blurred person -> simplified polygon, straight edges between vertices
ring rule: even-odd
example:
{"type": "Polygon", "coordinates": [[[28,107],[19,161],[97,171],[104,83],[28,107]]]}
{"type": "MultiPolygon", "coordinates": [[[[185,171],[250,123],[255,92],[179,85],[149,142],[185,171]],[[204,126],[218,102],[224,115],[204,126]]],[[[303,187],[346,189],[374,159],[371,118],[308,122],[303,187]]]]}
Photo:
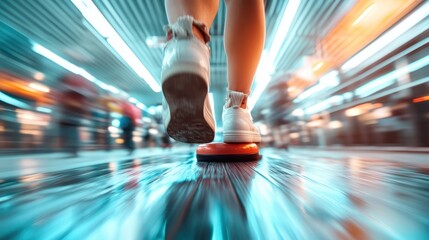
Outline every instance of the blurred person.
{"type": "Polygon", "coordinates": [[[72,158],[78,156],[80,138],[79,135],[79,129],[83,124],[83,119],[87,117],[90,111],[90,103],[95,94],[95,90],[87,82],[87,80],[80,76],[75,74],[67,74],[60,79],[59,93],[58,100],[60,111],[59,122],[61,143],[62,149],[71,154],[72,158]]]}
{"type": "Polygon", "coordinates": [[[148,124],[147,126],[143,126],[143,132],[142,137],[143,147],[145,147],[145,148],[150,146],[151,136],[149,131],[150,127],[148,124]]]}
{"type": "MultiPolygon", "coordinates": [[[[165,4],[169,23],[166,28],[167,34],[167,41],[164,51],[164,56],[162,68],[163,114],[164,125],[169,135],[175,140],[190,143],[204,143],[212,141],[215,135],[215,124],[208,96],[210,68],[210,52],[208,44],[210,40],[209,30],[218,10],[219,0],[166,0],[165,4]]],[[[227,11],[225,29],[225,45],[228,67],[228,93],[222,116],[224,142],[261,142],[260,133],[254,125],[247,102],[254,76],[263,50],[265,34],[264,0],[226,0],[227,11]]]]}
{"type": "Polygon", "coordinates": [[[121,106],[122,110],[122,115],[123,115],[120,121],[120,125],[123,132],[124,146],[128,149],[129,153],[129,155],[132,155],[135,150],[135,144],[133,140],[133,133],[138,124],[140,119],[141,119],[141,115],[140,110],[139,110],[132,104],[127,101],[123,101],[121,106]]]}
{"type": "Polygon", "coordinates": [[[111,140],[110,135],[109,128],[111,125],[112,120],[111,116],[111,112],[109,107],[109,103],[110,99],[106,96],[103,96],[103,97],[99,99],[98,110],[96,113],[98,118],[97,125],[97,141],[101,144],[103,149],[107,151],[111,151],[111,140]]]}
{"type": "Polygon", "coordinates": [[[162,132],[161,139],[162,144],[162,148],[167,148],[171,150],[172,144],[170,137],[166,132],[162,132]]]}

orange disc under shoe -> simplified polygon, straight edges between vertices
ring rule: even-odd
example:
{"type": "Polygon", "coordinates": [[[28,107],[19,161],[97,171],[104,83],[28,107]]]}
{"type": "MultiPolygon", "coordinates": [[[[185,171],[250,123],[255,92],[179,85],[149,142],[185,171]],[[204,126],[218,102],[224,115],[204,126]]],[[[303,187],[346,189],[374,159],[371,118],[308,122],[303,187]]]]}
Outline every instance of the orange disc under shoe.
{"type": "Polygon", "coordinates": [[[260,159],[259,150],[257,144],[253,143],[239,143],[235,144],[223,143],[210,143],[206,144],[203,144],[198,147],[196,151],[197,161],[214,162],[227,162],[250,161],[255,161],[260,159]]]}

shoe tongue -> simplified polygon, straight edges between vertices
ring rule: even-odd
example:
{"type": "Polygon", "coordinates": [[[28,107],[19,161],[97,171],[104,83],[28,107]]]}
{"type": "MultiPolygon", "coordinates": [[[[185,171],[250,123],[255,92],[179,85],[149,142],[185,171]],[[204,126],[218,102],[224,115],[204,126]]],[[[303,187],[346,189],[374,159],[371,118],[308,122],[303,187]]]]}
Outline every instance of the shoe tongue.
{"type": "Polygon", "coordinates": [[[203,36],[205,44],[206,42],[207,44],[210,40],[210,36],[208,32],[208,30],[205,24],[199,21],[195,20],[192,16],[186,15],[178,18],[174,24],[168,25],[164,27],[164,29],[167,33],[167,38],[176,37],[174,38],[183,39],[188,39],[193,37],[194,36],[193,27],[194,25],[200,31],[203,36]]]}
{"type": "Polygon", "coordinates": [[[180,39],[181,38],[189,38],[193,36],[192,26],[193,24],[193,18],[190,16],[181,16],[183,17],[179,17],[175,23],[171,25],[171,29],[173,33],[174,36],[180,39]]]}
{"type": "Polygon", "coordinates": [[[228,96],[229,98],[227,102],[227,107],[240,108],[244,100],[248,95],[249,94],[245,94],[242,92],[240,92],[229,90],[228,96]]]}

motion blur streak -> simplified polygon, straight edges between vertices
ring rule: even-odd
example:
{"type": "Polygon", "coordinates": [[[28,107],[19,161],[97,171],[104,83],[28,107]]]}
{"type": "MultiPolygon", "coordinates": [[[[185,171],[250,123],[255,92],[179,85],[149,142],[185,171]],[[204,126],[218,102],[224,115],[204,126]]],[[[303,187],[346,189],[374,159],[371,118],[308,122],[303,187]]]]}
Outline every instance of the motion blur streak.
{"type": "MultiPolygon", "coordinates": [[[[306,149],[294,150],[289,153],[279,150],[264,150],[261,162],[239,163],[195,163],[193,149],[177,148],[169,156],[159,152],[145,157],[115,161],[118,156],[112,156],[101,163],[95,158],[74,169],[68,169],[54,159],[37,161],[32,168],[37,169],[49,165],[57,170],[50,173],[35,173],[19,178],[5,176],[0,184],[2,211],[0,215],[2,226],[0,237],[24,239],[34,236],[42,238],[71,238],[120,239],[126,237],[133,239],[242,239],[393,239],[426,239],[429,235],[425,218],[429,179],[426,172],[417,166],[428,167],[424,154],[382,154],[376,153],[313,151],[309,154],[306,149]],[[412,162],[404,160],[408,157],[414,157],[412,162]]],[[[2,166],[1,171],[16,169],[2,166]]],[[[86,156],[99,157],[103,154],[91,154],[86,156]]]]}

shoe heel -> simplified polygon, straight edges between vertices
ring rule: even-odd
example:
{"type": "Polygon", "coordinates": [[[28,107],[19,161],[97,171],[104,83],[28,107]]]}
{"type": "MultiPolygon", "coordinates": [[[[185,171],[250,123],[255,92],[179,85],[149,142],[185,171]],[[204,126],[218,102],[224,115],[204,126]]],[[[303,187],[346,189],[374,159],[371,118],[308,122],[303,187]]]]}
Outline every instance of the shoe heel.
{"type": "Polygon", "coordinates": [[[205,100],[206,100],[208,92],[208,87],[206,81],[199,74],[191,73],[177,73],[165,79],[162,85],[163,92],[170,111],[170,120],[166,128],[168,135],[178,141],[188,143],[204,143],[211,142],[214,138],[214,131],[205,118],[204,113],[205,100]]]}

